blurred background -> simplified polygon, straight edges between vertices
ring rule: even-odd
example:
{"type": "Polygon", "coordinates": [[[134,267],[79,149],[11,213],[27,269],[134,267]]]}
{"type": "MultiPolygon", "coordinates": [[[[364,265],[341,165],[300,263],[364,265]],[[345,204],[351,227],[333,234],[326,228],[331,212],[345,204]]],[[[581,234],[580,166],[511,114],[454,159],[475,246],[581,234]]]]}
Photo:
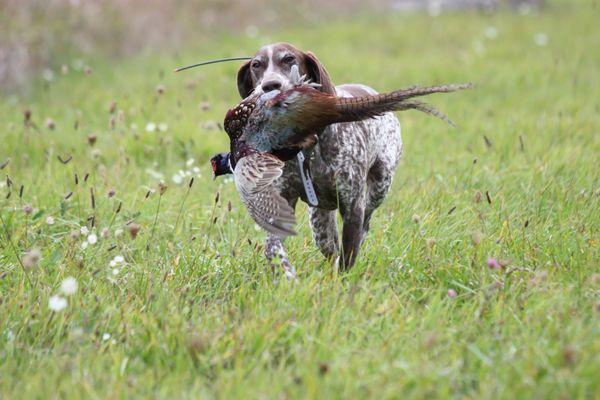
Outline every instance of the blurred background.
{"type": "MultiPolygon", "coordinates": [[[[82,69],[86,67],[78,58],[106,58],[115,59],[145,52],[156,52],[172,55],[192,44],[205,42],[222,35],[243,36],[252,39],[285,29],[301,26],[321,25],[333,20],[342,20],[354,15],[403,14],[420,13],[435,17],[443,13],[472,13],[476,15],[486,15],[501,12],[509,12],[527,15],[541,12],[553,2],[541,0],[288,0],[197,0],[193,1],[167,0],[0,0],[0,90],[8,93],[27,90],[28,82],[36,78],[51,80],[53,76],[66,68],[82,69]]],[[[243,55],[251,55],[255,48],[243,55]]],[[[265,37],[265,43],[271,38],[265,37]]]]}

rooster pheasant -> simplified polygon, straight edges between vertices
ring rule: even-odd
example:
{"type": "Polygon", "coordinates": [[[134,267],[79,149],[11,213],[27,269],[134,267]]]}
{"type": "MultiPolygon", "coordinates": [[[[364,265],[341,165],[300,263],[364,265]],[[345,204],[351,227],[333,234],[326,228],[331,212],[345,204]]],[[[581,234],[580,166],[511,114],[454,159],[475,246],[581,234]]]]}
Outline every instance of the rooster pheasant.
{"type": "Polygon", "coordinates": [[[274,181],[281,176],[285,161],[292,159],[301,150],[312,146],[317,140],[317,133],[330,124],[357,121],[375,117],[391,111],[415,109],[437,117],[451,124],[446,116],[428,104],[412,99],[416,97],[437,93],[445,93],[469,88],[471,84],[453,84],[429,87],[412,87],[387,93],[354,98],[344,98],[321,92],[298,75],[295,87],[286,91],[275,91],[249,96],[236,107],[227,112],[224,122],[224,128],[230,139],[230,152],[218,154],[211,159],[214,176],[233,173],[237,189],[244,204],[255,222],[268,232],[283,238],[295,234],[294,227],[295,223],[294,210],[288,203],[273,187],[274,181]]]}

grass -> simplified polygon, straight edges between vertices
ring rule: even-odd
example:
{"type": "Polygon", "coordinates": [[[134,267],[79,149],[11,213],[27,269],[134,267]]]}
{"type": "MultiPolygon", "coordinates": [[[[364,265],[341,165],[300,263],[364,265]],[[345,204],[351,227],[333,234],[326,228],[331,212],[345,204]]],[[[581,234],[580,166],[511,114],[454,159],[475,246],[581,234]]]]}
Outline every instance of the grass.
{"type": "Polygon", "coordinates": [[[254,38],[221,36],[176,55],[144,55],[124,60],[64,60],[70,71],[63,76],[58,60],[52,82],[36,81],[29,96],[6,94],[0,105],[0,163],[12,184],[0,184],[0,398],[367,398],[596,398],[600,395],[598,235],[600,122],[596,88],[600,88],[597,5],[585,3],[578,6],[554,4],[541,16],[453,14],[437,17],[382,15],[375,27],[367,16],[308,29],[295,28],[254,38]],[[376,213],[357,265],[347,275],[336,274],[313,245],[304,205],[298,206],[299,235],[287,241],[290,257],[299,272],[299,281],[290,283],[266,267],[261,248],[264,234],[254,228],[230,180],[211,181],[208,157],[228,146],[225,134],[216,128],[227,108],[238,102],[234,81],[236,63],[173,75],[172,67],[216,56],[249,54],[263,43],[289,40],[318,54],[336,82],[361,81],[381,90],[420,84],[466,81],[477,82],[475,90],[430,99],[460,125],[457,130],[416,112],[401,113],[405,154],[386,202],[376,213]],[[63,311],[51,312],[48,302],[68,275],[77,279],[79,287],[63,311]],[[176,185],[171,176],[187,169],[196,177],[190,189],[188,174],[176,185]],[[84,226],[99,239],[82,250],[87,235],[76,234],[84,226]],[[148,123],[167,124],[165,131],[146,132],[148,123]],[[501,261],[503,268],[488,268],[488,256],[501,261]],[[169,186],[162,196],[158,188],[161,174],[169,186]],[[109,264],[118,254],[125,259],[115,270],[109,264]],[[35,248],[41,253],[39,263],[25,252],[35,248]],[[25,126],[23,110],[31,110],[31,126],[25,126]],[[487,27],[496,27],[497,38],[485,37],[487,27]],[[136,238],[129,234],[133,224],[140,228],[136,238]]]}

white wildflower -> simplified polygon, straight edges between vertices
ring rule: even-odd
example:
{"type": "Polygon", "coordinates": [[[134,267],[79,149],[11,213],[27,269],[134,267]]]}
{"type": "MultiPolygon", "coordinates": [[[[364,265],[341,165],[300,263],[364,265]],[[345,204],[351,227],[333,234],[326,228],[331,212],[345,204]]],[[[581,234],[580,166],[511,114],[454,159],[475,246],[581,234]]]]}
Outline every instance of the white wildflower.
{"type": "Polygon", "coordinates": [[[61,291],[62,291],[64,295],[69,296],[75,294],[78,288],[78,284],[75,278],[73,277],[66,277],[61,284],[61,291]]]}
{"type": "Polygon", "coordinates": [[[123,230],[123,229],[118,228],[120,229],[116,229],[114,233],[115,237],[118,237],[122,235],[124,231],[123,230]]]}
{"type": "Polygon", "coordinates": [[[109,333],[104,333],[102,337],[102,340],[105,341],[109,340],[111,336],[109,333]]]}
{"type": "Polygon", "coordinates": [[[192,158],[191,158],[186,161],[186,165],[187,167],[191,167],[194,163],[196,161],[192,158]]]}
{"type": "Polygon", "coordinates": [[[174,174],[172,177],[173,184],[174,183],[178,185],[182,183],[183,181],[183,177],[179,174],[174,174]]]}
{"type": "Polygon", "coordinates": [[[158,126],[158,130],[162,132],[166,132],[168,129],[168,125],[165,123],[160,123],[158,126]]]}
{"type": "Polygon", "coordinates": [[[89,232],[89,228],[88,230],[87,226],[82,226],[80,229],[81,234],[83,235],[87,235],[89,232]]]}
{"type": "Polygon", "coordinates": [[[87,238],[87,242],[92,245],[97,243],[98,239],[96,234],[92,233],[87,238]]]}
{"type": "Polygon", "coordinates": [[[116,255],[109,263],[109,267],[114,268],[113,272],[115,275],[118,273],[118,270],[119,269],[115,268],[123,264],[124,262],[124,257],[121,255],[116,255]],[[117,272],[114,272],[116,270],[117,272]]]}
{"type": "Polygon", "coordinates": [[[54,295],[49,298],[49,302],[48,305],[51,310],[55,312],[59,312],[65,309],[67,305],[67,301],[66,298],[64,298],[58,295],[54,295]]]}
{"type": "Polygon", "coordinates": [[[81,249],[85,250],[88,246],[88,242],[86,241],[85,241],[81,243],[81,249]]]}
{"type": "Polygon", "coordinates": [[[55,219],[51,216],[48,216],[45,221],[46,224],[49,225],[53,225],[55,223],[55,219]]]}
{"type": "Polygon", "coordinates": [[[145,129],[147,132],[152,132],[156,131],[156,124],[152,122],[148,122],[145,129]]]}

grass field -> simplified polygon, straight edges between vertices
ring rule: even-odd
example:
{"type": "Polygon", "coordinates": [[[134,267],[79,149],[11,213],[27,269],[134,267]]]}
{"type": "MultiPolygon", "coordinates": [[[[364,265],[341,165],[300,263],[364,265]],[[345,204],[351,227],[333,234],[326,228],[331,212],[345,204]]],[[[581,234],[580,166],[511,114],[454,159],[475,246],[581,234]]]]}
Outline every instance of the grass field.
{"type": "Polygon", "coordinates": [[[0,163],[7,180],[0,184],[0,398],[434,398],[598,398],[600,392],[599,150],[600,33],[597,2],[580,6],[554,5],[540,15],[497,14],[489,17],[476,14],[368,16],[252,37],[217,36],[213,42],[193,45],[178,54],[146,54],[122,60],[68,58],[44,79],[33,82],[29,95],[5,95],[0,104],[0,163]],[[252,224],[230,180],[211,181],[208,157],[228,146],[226,135],[217,128],[227,109],[238,102],[235,82],[236,62],[172,75],[173,67],[213,57],[250,54],[262,44],[281,40],[290,41],[317,54],[336,82],[361,81],[382,91],[417,84],[474,81],[476,89],[429,99],[458,124],[457,130],[418,112],[400,113],[406,150],[389,197],[377,213],[357,265],[347,274],[336,274],[313,245],[304,204],[298,206],[299,235],[287,241],[290,257],[300,274],[291,284],[267,267],[260,248],[265,235],[252,224]],[[157,186],[162,178],[168,186],[165,192],[157,186]]]}

